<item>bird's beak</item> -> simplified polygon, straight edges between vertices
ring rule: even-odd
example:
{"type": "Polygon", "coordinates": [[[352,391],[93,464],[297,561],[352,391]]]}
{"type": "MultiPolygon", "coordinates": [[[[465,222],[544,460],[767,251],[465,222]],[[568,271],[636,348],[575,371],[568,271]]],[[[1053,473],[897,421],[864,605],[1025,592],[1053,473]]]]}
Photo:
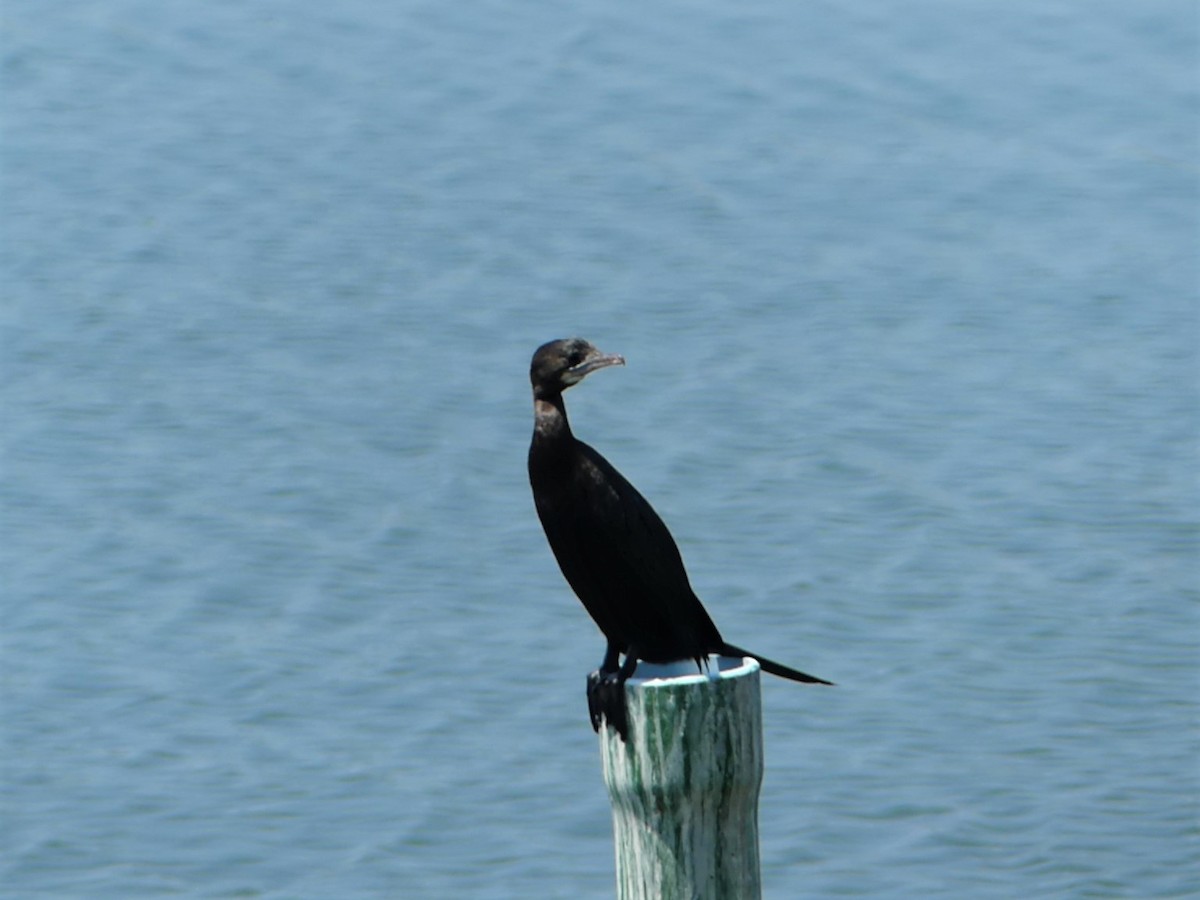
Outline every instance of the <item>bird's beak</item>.
{"type": "Polygon", "coordinates": [[[588,357],[581,363],[567,370],[572,379],[572,383],[576,383],[587,375],[596,370],[609,366],[625,364],[625,360],[620,354],[609,354],[597,352],[596,354],[588,357]]]}

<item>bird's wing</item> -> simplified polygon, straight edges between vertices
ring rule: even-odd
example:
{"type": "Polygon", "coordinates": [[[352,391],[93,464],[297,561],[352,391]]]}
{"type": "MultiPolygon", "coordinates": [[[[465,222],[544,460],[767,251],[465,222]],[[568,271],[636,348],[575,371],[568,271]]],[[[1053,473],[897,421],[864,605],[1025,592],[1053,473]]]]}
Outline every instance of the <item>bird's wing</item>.
{"type": "Polygon", "coordinates": [[[578,443],[584,465],[577,467],[580,494],[585,498],[586,515],[579,520],[581,542],[589,545],[591,564],[605,569],[596,575],[622,593],[611,601],[619,605],[630,630],[630,641],[644,659],[691,658],[716,649],[722,639],[691,587],[679,550],[669,530],[647,500],[608,461],[588,445],[578,443]]]}

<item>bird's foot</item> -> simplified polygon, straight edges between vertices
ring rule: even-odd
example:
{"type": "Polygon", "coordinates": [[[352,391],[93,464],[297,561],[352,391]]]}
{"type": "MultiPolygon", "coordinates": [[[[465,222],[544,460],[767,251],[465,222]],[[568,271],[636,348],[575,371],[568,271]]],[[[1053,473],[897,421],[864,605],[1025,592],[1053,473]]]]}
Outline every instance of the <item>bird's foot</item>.
{"type": "Polygon", "coordinates": [[[617,732],[623,743],[628,739],[628,721],[626,705],[625,679],[620,671],[611,671],[595,670],[587,676],[587,696],[590,719],[594,731],[599,732],[601,725],[605,722],[617,732]]]}

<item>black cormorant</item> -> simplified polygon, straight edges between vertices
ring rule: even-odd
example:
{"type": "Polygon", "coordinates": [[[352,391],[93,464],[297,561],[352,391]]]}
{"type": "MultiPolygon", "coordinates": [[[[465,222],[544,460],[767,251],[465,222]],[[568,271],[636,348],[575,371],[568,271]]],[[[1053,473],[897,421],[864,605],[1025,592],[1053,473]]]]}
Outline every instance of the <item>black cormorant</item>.
{"type": "Polygon", "coordinates": [[[572,435],[561,394],[596,369],[625,364],[622,356],[603,353],[582,338],[549,341],[536,351],[530,365],[536,423],[527,464],[536,507],[552,550],[565,577],[608,641],[602,666],[588,678],[589,713],[596,731],[604,718],[625,738],[627,731],[623,682],[632,675],[639,661],[661,663],[692,659],[699,665],[710,654],[755,658],[766,672],[799,682],[831,684],[726,643],[691,587],[678,548],[666,526],[641,494],[598,452],[572,435]]]}

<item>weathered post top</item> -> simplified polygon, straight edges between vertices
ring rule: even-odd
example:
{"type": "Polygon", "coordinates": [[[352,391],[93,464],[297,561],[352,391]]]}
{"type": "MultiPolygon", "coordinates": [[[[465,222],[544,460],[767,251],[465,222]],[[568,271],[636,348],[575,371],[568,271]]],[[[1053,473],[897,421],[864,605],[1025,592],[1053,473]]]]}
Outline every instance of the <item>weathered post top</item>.
{"type": "Polygon", "coordinates": [[[640,663],[635,676],[626,682],[629,736],[626,743],[608,726],[600,730],[603,773],[613,806],[619,900],[757,900],[761,895],[756,814],[763,769],[759,663],[751,658],[718,657],[708,673],[697,673],[694,662],[657,666],[640,663]]]}

